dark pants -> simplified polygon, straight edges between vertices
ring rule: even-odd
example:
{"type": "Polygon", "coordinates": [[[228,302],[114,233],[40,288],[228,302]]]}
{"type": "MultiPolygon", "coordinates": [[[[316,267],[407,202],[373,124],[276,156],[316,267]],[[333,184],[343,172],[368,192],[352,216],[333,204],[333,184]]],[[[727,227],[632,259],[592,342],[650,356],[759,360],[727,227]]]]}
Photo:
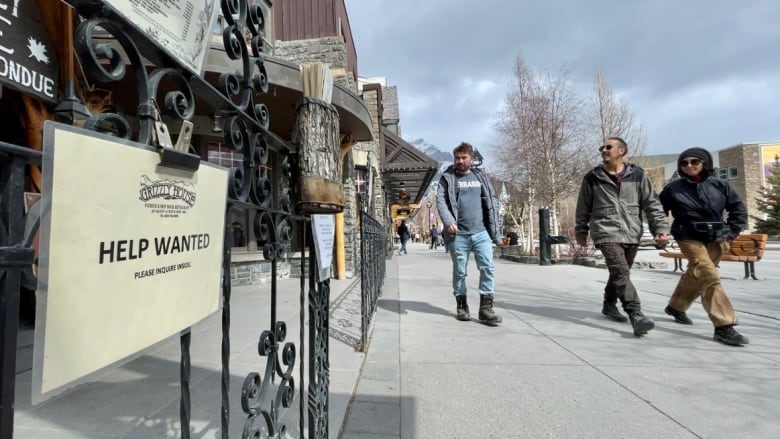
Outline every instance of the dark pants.
{"type": "Polygon", "coordinates": [[[615,304],[619,298],[623,308],[629,315],[633,311],[641,311],[641,304],[636,290],[630,279],[630,269],[633,263],[638,250],[638,245],[634,244],[605,243],[598,246],[604,257],[609,273],[609,277],[604,292],[604,303],[615,304]]]}

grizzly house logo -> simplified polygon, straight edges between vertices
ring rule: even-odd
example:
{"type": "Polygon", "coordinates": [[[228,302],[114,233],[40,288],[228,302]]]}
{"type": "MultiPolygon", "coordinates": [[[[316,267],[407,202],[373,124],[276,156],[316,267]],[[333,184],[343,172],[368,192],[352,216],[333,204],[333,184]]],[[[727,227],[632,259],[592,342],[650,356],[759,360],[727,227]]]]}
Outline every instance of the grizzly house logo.
{"type": "Polygon", "coordinates": [[[176,218],[185,213],[194,206],[196,199],[196,194],[192,189],[194,185],[180,181],[164,180],[153,181],[144,175],[140,184],[139,199],[144,203],[144,207],[150,210],[152,214],[158,214],[162,218],[176,218]]]}

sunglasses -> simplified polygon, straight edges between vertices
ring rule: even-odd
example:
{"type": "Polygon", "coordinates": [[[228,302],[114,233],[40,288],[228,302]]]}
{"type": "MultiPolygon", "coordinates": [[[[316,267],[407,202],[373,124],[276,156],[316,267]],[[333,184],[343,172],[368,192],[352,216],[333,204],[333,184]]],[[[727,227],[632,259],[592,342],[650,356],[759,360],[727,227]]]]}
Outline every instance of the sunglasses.
{"type": "Polygon", "coordinates": [[[607,144],[599,147],[598,150],[599,152],[603,152],[604,150],[609,151],[613,148],[613,145],[607,144]]]}
{"type": "Polygon", "coordinates": [[[701,164],[702,160],[700,159],[691,159],[689,160],[681,160],[679,163],[681,167],[692,166],[697,166],[701,164]]]}

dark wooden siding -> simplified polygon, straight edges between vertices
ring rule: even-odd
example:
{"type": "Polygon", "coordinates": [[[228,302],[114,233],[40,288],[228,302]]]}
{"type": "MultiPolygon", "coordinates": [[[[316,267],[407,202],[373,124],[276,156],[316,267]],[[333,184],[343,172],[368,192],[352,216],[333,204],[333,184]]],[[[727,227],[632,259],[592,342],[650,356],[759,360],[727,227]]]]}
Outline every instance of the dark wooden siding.
{"type": "Polygon", "coordinates": [[[348,67],[357,79],[357,57],[348,16],[344,0],[273,0],[274,29],[275,39],[285,41],[301,40],[343,35],[346,45],[348,67]]]}
{"type": "Polygon", "coordinates": [[[346,46],[348,68],[353,72],[354,78],[357,82],[358,75],[357,62],[357,56],[348,15],[346,9],[345,0],[334,0],[337,22],[341,20],[341,32],[344,37],[346,46]]]}
{"type": "Polygon", "coordinates": [[[343,0],[275,0],[273,5],[276,39],[287,41],[318,38],[339,35],[336,26],[335,10],[334,3],[343,3],[343,0]]]}

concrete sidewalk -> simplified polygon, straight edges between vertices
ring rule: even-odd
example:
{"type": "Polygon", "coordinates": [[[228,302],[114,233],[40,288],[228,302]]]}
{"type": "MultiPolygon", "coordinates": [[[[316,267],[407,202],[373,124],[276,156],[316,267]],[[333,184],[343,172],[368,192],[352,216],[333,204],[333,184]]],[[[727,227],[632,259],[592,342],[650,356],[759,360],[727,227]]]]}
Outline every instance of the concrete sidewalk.
{"type": "MultiPolygon", "coordinates": [[[[724,285],[741,318],[740,330],[752,343],[738,349],[712,341],[712,326],[698,302],[689,310],[694,326],[678,325],[662,312],[680,275],[669,270],[634,270],[632,277],[640,293],[645,313],[655,319],[657,327],[642,339],[633,336],[630,325],[605,320],[600,313],[606,270],[568,265],[541,267],[497,259],[496,306],[504,321],[498,328],[455,320],[450,284],[450,259],[442,250],[431,251],[421,244],[410,244],[408,256],[393,256],[363,369],[341,438],[607,438],[775,438],[780,430],[780,397],[780,289],[776,272],[758,265],[761,281],[741,281],[741,264],[724,265],[724,285]]],[[[468,282],[472,318],[477,317],[477,269],[470,261],[468,282]]],[[[657,252],[640,252],[642,258],[653,258],[657,252]]]]}
{"type": "MultiPolygon", "coordinates": [[[[180,437],[180,337],[175,336],[158,344],[124,366],[109,370],[94,381],[63,395],[33,407],[30,403],[31,372],[27,370],[17,375],[14,429],[14,439],[41,439],[46,438],[69,439],[148,439],[180,437]]],[[[342,424],[364,356],[354,348],[360,337],[360,280],[331,280],[329,383],[329,419],[330,437],[336,437],[342,424]]],[[[230,407],[229,438],[241,438],[244,424],[248,417],[241,409],[241,392],[247,374],[257,371],[264,380],[267,358],[258,355],[258,340],[262,331],[270,328],[270,283],[256,287],[236,287],[232,288],[230,339],[230,407]]],[[[221,430],[220,414],[221,394],[221,311],[193,326],[191,341],[191,429],[191,438],[219,438],[221,430]]],[[[298,405],[300,389],[306,389],[308,382],[300,382],[299,369],[303,364],[308,379],[308,331],[304,335],[303,355],[300,340],[300,279],[279,280],[277,318],[287,323],[287,336],[283,343],[294,343],[298,352],[293,374],[295,381],[295,401],[281,418],[292,437],[298,437],[298,405]]],[[[261,406],[268,411],[270,402],[261,406]]],[[[261,419],[254,424],[265,424],[261,419]]]]}

